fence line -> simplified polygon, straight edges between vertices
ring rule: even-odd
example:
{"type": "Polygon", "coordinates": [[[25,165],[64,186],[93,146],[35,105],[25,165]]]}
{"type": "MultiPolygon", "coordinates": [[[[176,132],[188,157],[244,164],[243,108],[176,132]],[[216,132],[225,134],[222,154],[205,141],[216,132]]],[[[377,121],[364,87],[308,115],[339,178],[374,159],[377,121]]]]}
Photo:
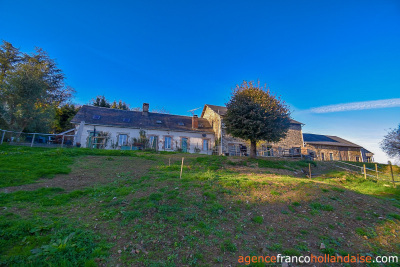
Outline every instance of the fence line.
{"type": "Polygon", "coordinates": [[[398,177],[393,174],[393,171],[391,163],[389,161],[388,163],[390,170],[390,174],[378,170],[377,164],[375,165],[375,169],[367,168],[365,164],[362,165],[364,166],[360,166],[341,161],[336,161],[336,162],[335,166],[341,169],[358,174],[364,175],[364,178],[371,177],[374,179],[382,181],[389,182],[393,183],[393,187],[396,187],[396,183],[400,183],[400,180],[396,180],[394,179],[398,177]],[[347,168],[338,165],[337,163],[338,163],[353,167],[359,169],[356,171],[351,169],[347,167],[347,168]],[[370,173],[367,172],[370,171],[370,173]]]}
{"type": "Polygon", "coordinates": [[[0,144],[7,143],[11,145],[20,145],[34,147],[32,146],[47,147],[70,147],[74,145],[75,135],[70,135],[62,133],[57,134],[41,133],[29,133],[12,131],[0,129],[1,135],[0,144]]]}
{"type": "MultiPolygon", "coordinates": [[[[337,162],[351,166],[358,168],[364,169],[363,168],[365,167],[361,166],[355,165],[345,162],[341,161],[337,161],[337,162]]],[[[371,169],[366,167],[366,169],[371,171],[381,173],[383,174],[385,172],[378,171],[375,169],[371,169]]]]}

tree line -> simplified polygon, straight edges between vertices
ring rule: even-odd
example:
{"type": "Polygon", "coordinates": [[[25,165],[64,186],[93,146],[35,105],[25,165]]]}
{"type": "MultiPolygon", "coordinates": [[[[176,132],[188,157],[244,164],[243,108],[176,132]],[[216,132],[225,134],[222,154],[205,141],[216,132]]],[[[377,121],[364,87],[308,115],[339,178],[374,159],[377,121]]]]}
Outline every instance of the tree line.
{"type": "MultiPolygon", "coordinates": [[[[48,53],[40,48],[35,48],[35,52],[28,54],[15,47],[10,42],[4,41],[0,47],[0,129],[3,129],[20,132],[40,132],[45,133],[50,132],[59,133],[74,128],[70,122],[80,109],[80,105],[72,103],[72,101],[75,90],[66,84],[66,78],[64,73],[57,65],[56,61],[49,57],[48,53]]],[[[110,101],[103,95],[98,95],[88,103],[88,105],[125,110],[142,110],[138,107],[130,108],[128,104],[121,100],[117,101],[110,101]]],[[[165,113],[170,113],[163,108],[158,109],[152,109],[152,112],[165,113]]]]}

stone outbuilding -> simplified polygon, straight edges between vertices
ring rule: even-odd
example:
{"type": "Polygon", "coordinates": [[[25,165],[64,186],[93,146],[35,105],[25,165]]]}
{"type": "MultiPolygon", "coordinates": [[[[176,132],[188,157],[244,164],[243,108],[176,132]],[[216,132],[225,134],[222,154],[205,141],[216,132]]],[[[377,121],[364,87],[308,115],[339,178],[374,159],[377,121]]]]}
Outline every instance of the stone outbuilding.
{"type": "Polygon", "coordinates": [[[323,135],[304,133],[303,136],[305,147],[307,150],[307,154],[311,155],[315,160],[324,161],[330,161],[339,160],[343,161],[366,162],[373,162],[373,153],[365,149],[361,146],[353,143],[342,138],[335,136],[323,135]]]}

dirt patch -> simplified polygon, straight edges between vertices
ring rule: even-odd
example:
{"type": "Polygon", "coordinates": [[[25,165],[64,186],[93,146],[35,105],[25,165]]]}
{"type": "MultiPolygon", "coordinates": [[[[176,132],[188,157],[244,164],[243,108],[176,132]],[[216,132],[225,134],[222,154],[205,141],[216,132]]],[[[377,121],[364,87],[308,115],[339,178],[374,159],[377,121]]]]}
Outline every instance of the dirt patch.
{"type": "Polygon", "coordinates": [[[75,163],[71,167],[71,172],[66,175],[57,175],[53,178],[47,179],[39,179],[36,183],[18,186],[2,188],[0,192],[7,193],[23,190],[28,191],[36,190],[41,188],[54,187],[62,188],[67,191],[72,191],[74,190],[101,184],[106,184],[127,176],[131,177],[138,178],[148,172],[149,168],[157,164],[153,161],[134,157],[115,157],[93,156],[78,158],[75,163]]]}

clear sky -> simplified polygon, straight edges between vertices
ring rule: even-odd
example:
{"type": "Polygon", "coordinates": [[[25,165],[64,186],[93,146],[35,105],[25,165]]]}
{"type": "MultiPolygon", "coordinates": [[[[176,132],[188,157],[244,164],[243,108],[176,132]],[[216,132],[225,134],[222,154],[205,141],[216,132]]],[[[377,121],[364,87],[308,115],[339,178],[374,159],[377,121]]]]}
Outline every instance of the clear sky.
{"type": "Polygon", "coordinates": [[[0,0],[0,39],[8,41],[25,52],[33,51],[35,46],[43,48],[55,59],[67,77],[67,83],[78,91],[73,102],[84,104],[97,95],[103,94],[110,100],[122,100],[134,107],[141,106],[144,101],[150,103],[150,107],[164,107],[173,114],[190,115],[187,111],[207,104],[224,105],[229,98],[231,89],[243,80],[258,80],[266,84],[292,107],[292,118],[305,123],[303,132],[336,135],[364,146],[376,154],[376,159],[381,162],[389,160],[380,149],[378,144],[389,129],[397,127],[400,121],[400,0],[324,1],[311,0],[297,1],[192,1],[188,0],[176,1],[80,1],[0,0]],[[380,102],[349,104],[347,103],[384,100],[380,102]],[[334,107],[323,106],[345,104],[334,107]]]}

